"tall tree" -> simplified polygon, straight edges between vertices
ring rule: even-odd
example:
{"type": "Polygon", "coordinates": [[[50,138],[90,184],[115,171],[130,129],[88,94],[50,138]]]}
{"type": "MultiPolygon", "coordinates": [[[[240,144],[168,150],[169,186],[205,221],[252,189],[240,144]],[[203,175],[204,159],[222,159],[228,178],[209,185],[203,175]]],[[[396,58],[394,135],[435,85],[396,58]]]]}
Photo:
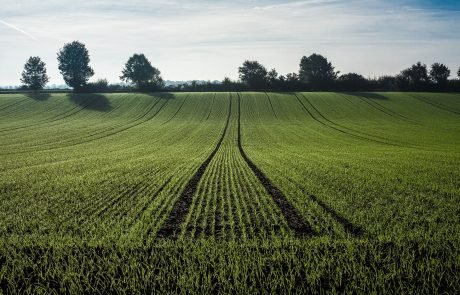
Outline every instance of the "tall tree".
{"type": "Polygon", "coordinates": [[[24,66],[24,69],[22,73],[21,82],[25,84],[29,89],[36,90],[44,89],[43,88],[49,80],[46,70],[46,65],[37,55],[36,57],[30,57],[24,66]]]}
{"type": "Polygon", "coordinates": [[[316,88],[325,88],[330,87],[336,78],[339,73],[334,71],[335,68],[332,65],[324,56],[317,54],[313,54],[308,57],[303,56],[300,62],[299,78],[302,82],[307,83],[316,88]]]}
{"type": "Polygon", "coordinates": [[[451,72],[449,68],[445,65],[440,63],[434,63],[431,67],[430,73],[430,77],[438,86],[442,87],[446,85],[451,72]]]}
{"type": "Polygon", "coordinates": [[[246,60],[240,68],[239,66],[239,75],[240,79],[252,89],[257,90],[265,89],[268,85],[268,71],[263,65],[256,61],[252,61],[246,60]]]}
{"type": "Polygon", "coordinates": [[[134,83],[140,89],[144,89],[148,88],[150,89],[163,87],[164,85],[163,79],[161,77],[161,72],[151,64],[144,54],[135,54],[129,58],[125,65],[125,67],[122,71],[122,76],[119,76],[121,80],[134,83]]]}
{"type": "Polygon", "coordinates": [[[457,75],[460,79],[460,67],[457,72],[457,75]]]}
{"type": "Polygon", "coordinates": [[[65,44],[63,48],[59,51],[58,55],[59,69],[67,85],[74,88],[75,92],[81,90],[86,84],[90,77],[94,76],[94,71],[89,65],[90,59],[88,51],[83,43],[77,41],[73,41],[73,42],[65,44]]]}
{"type": "Polygon", "coordinates": [[[422,62],[417,62],[417,63],[413,65],[409,68],[402,71],[400,75],[403,79],[406,79],[409,86],[411,88],[414,90],[424,90],[429,80],[428,74],[427,67],[426,65],[421,63],[422,62]]]}

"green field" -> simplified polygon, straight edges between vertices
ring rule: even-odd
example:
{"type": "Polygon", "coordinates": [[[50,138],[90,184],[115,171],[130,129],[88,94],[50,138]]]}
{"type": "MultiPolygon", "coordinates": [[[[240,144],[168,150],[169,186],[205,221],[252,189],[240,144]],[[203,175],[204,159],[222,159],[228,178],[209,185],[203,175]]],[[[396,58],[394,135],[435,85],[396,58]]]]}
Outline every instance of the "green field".
{"type": "Polygon", "coordinates": [[[0,292],[9,293],[113,292],[130,294],[155,290],[159,293],[330,293],[349,292],[460,294],[460,94],[393,93],[158,93],[154,94],[2,94],[0,101],[0,292]]]}

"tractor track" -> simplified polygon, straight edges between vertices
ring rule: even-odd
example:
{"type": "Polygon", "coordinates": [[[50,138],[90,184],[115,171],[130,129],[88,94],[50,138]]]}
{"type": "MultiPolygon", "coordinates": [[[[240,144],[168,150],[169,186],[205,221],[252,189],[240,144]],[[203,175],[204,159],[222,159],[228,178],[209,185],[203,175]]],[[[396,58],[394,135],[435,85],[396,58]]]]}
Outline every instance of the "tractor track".
{"type": "Polygon", "coordinates": [[[362,140],[373,142],[386,145],[393,146],[400,146],[400,145],[379,140],[366,137],[348,132],[336,127],[329,124],[327,124],[320,120],[311,112],[310,111],[300,99],[297,94],[294,94],[298,101],[302,106],[305,112],[315,121],[326,127],[334,130],[347,135],[347,136],[362,140]]]}
{"type": "MultiPolygon", "coordinates": [[[[139,118],[131,122],[136,122],[135,124],[131,125],[115,131],[96,138],[90,138],[87,140],[83,140],[73,144],[53,147],[47,149],[35,150],[38,152],[48,151],[77,146],[83,144],[91,142],[109,137],[120,133],[138,126],[147,122],[154,118],[163,108],[167,104],[168,100],[166,100],[160,108],[149,118],[145,120],[138,123],[135,121],[138,121],[142,119],[155,107],[156,103],[145,113],[139,118]]],[[[16,152],[0,154],[1,155],[5,155],[20,154],[29,153],[31,150],[27,150],[23,151],[16,152]]],[[[107,130],[103,130],[105,131],[99,132],[82,138],[87,138],[95,135],[107,132],[107,130]]],[[[116,128],[114,128],[109,130],[113,130],[116,128]]]]}
{"type": "Polygon", "coordinates": [[[95,101],[91,101],[91,97],[84,101],[85,105],[84,106],[78,105],[75,106],[69,110],[63,113],[57,114],[57,115],[32,124],[20,126],[4,129],[0,129],[0,132],[5,132],[32,127],[40,126],[46,124],[51,123],[65,119],[82,111],[91,105],[95,101]]]}
{"type": "Polygon", "coordinates": [[[180,226],[184,221],[192,203],[193,197],[197,190],[199,182],[204,174],[207,167],[219,149],[225,137],[229,124],[232,106],[232,100],[230,96],[229,105],[229,109],[225,126],[218,142],[214,149],[204,162],[200,165],[198,169],[186,185],[172,209],[167,219],[157,232],[157,237],[162,238],[171,237],[176,238],[180,230],[180,226]]]}
{"type": "Polygon", "coordinates": [[[278,118],[274,109],[273,105],[269,96],[267,92],[265,92],[265,94],[268,100],[271,107],[273,113],[276,119],[278,119],[278,118]]]}
{"type": "Polygon", "coordinates": [[[211,114],[213,107],[216,96],[216,93],[214,93],[214,97],[213,95],[211,106],[206,118],[206,122],[208,120],[211,114]]]}
{"type": "Polygon", "coordinates": [[[443,105],[438,103],[434,103],[430,101],[425,98],[417,97],[414,95],[410,95],[410,97],[429,105],[435,108],[448,112],[458,115],[460,115],[460,111],[450,109],[449,107],[443,105]]]}
{"type": "Polygon", "coordinates": [[[337,123],[329,119],[321,113],[317,107],[315,107],[313,103],[303,94],[301,94],[302,96],[306,101],[321,118],[327,122],[331,124],[341,128],[350,131],[348,132],[353,132],[358,134],[358,136],[363,136],[372,140],[376,140],[383,141],[387,140],[386,138],[374,135],[369,134],[343,125],[337,123]]]}
{"type": "Polygon", "coordinates": [[[289,227],[299,236],[310,236],[316,234],[312,227],[306,222],[295,207],[291,204],[289,202],[280,189],[275,186],[267,177],[249,158],[242,147],[241,136],[241,97],[238,92],[238,147],[241,155],[254,174],[259,180],[273,200],[282,212],[286,220],[289,227]]]}
{"type": "Polygon", "coordinates": [[[190,95],[187,95],[184,99],[179,107],[176,111],[173,116],[163,123],[160,125],[164,125],[171,121],[171,120],[175,118],[175,117],[180,111],[185,103],[187,99],[190,95]]]}
{"type": "Polygon", "coordinates": [[[369,98],[368,97],[364,98],[359,96],[356,96],[356,97],[370,106],[376,110],[392,118],[404,121],[410,123],[414,124],[418,124],[418,123],[400,114],[399,114],[376,102],[371,103],[369,98]]]}

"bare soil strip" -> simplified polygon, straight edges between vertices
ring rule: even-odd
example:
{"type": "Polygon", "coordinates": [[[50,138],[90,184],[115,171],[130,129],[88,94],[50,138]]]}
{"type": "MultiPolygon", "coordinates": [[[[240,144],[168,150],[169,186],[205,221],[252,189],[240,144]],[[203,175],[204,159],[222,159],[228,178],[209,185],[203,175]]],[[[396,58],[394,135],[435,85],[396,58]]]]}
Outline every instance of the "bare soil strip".
{"type": "Polygon", "coordinates": [[[215,148],[204,162],[200,166],[183,190],[180,196],[174,205],[172,211],[163,225],[159,230],[157,234],[157,238],[165,238],[169,237],[176,238],[178,233],[180,232],[180,227],[187,215],[194,195],[197,190],[198,184],[204,174],[205,171],[211,161],[219,149],[226,134],[229,123],[232,105],[232,100],[230,96],[229,109],[225,127],[219,140],[215,148]]]}
{"type": "Polygon", "coordinates": [[[265,175],[248,157],[242,147],[241,138],[241,111],[240,102],[241,98],[238,92],[238,147],[242,157],[265,188],[268,193],[273,199],[276,204],[282,212],[290,228],[299,236],[305,236],[316,235],[315,231],[311,227],[302,217],[294,206],[292,206],[281,191],[281,190],[276,187],[265,175]]]}

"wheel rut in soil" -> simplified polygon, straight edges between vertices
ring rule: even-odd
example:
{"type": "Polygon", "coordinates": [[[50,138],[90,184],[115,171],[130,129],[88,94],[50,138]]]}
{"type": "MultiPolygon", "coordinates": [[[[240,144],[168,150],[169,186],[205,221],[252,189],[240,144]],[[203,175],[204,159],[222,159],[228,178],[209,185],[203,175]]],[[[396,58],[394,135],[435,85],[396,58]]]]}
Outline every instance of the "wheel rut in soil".
{"type": "Polygon", "coordinates": [[[310,236],[316,234],[312,227],[307,223],[297,210],[287,199],[280,189],[275,186],[268,178],[249,158],[242,147],[241,138],[241,102],[240,104],[241,97],[238,92],[238,147],[241,155],[254,174],[259,180],[283,214],[290,228],[294,231],[297,236],[310,236]]]}
{"type": "Polygon", "coordinates": [[[180,196],[174,205],[172,210],[164,224],[159,230],[157,234],[157,238],[164,238],[171,237],[176,238],[181,228],[180,228],[186,217],[191,205],[193,197],[197,191],[198,185],[208,166],[211,161],[219,149],[225,137],[227,129],[229,124],[232,105],[232,101],[230,97],[229,105],[229,109],[224,129],[218,142],[214,149],[204,162],[200,166],[193,176],[187,183],[180,196]]]}

